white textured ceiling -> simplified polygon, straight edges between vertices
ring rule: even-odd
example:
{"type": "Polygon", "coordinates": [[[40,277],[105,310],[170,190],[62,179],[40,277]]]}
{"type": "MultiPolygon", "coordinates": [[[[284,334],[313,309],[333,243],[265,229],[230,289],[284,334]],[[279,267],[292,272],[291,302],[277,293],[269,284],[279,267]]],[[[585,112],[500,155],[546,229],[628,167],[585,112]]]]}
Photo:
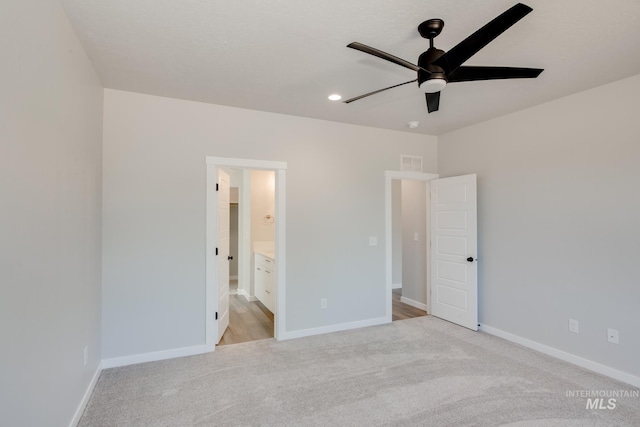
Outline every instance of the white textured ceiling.
{"type": "MultiPolygon", "coordinates": [[[[443,33],[435,39],[435,46],[446,51],[517,2],[502,0],[326,0],[314,2],[287,0],[60,0],[105,87],[142,93],[397,130],[436,135],[640,73],[640,0],[597,1],[593,0],[524,0],[534,10],[464,64],[545,68],[538,79],[467,82],[448,85],[442,92],[440,111],[427,115],[424,96],[413,83],[349,104],[327,101],[328,94],[336,92],[348,98],[416,78],[412,71],[344,46],[355,40],[416,63],[419,55],[428,48],[428,41],[420,37],[416,28],[425,19],[440,18],[446,22],[443,33]],[[408,121],[420,121],[418,129],[408,129],[408,121]]],[[[594,98],[593,108],[603,107],[594,98]]]]}

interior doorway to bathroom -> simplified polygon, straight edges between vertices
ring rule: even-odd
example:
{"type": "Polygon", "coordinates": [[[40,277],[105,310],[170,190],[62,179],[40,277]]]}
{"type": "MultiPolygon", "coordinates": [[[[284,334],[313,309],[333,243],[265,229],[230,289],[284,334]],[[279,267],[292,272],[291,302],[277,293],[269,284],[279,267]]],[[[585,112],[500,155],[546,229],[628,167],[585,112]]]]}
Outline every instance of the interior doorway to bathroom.
{"type": "Polygon", "coordinates": [[[229,231],[229,323],[218,344],[225,345],[274,337],[275,301],[276,283],[274,279],[277,272],[275,268],[275,171],[233,168],[220,168],[230,176],[229,231]],[[244,269],[244,274],[240,274],[240,268],[244,269]]]}
{"type": "Polygon", "coordinates": [[[207,328],[207,345],[224,345],[273,337],[277,339],[284,320],[284,292],[285,281],[284,256],[285,230],[284,217],[285,177],[286,163],[263,161],[207,157],[207,328]]]}

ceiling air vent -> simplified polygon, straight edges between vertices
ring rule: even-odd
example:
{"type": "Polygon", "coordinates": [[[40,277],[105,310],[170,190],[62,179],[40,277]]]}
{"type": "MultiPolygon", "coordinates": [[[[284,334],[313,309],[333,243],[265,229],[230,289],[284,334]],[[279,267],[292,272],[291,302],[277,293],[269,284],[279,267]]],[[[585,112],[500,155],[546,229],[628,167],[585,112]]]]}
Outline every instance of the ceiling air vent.
{"type": "Polygon", "coordinates": [[[422,172],[422,157],[418,156],[401,155],[401,171],[406,172],[422,172]]]}

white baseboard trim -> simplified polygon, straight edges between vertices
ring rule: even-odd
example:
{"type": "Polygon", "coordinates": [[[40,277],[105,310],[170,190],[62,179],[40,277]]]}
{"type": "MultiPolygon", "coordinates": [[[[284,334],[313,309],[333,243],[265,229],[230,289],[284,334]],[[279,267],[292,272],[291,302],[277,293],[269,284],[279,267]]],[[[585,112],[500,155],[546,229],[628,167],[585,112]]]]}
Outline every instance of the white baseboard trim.
{"type": "Polygon", "coordinates": [[[102,360],[102,368],[105,369],[130,365],[154,361],[164,360],[169,359],[206,353],[214,351],[215,346],[201,345],[198,346],[186,347],[154,352],[133,355],[102,360]]]}
{"type": "Polygon", "coordinates": [[[479,330],[506,340],[519,344],[523,346],[592,371],[631,385],[636,387],[640,387],[640,377],[595,362],[534,341],[518,336],[484,324],[480,324],[479,330]]]}
{"type": "Polygon", "coordinates": [[[91,380],[87,387],[82,399],[68,427],[76,427],[80,420],[88,403],[100,375],[102,371],[102,363],[100,362],[97,367],[91,380]]]}
{"type": "Polygon", "coordinates": [[[402,287],[402,283],[394,283],[396,284],[392,284],[392,289],[401,289],[402,287]]]}
{"type": "Polygon", "coordinates": [[[401,296],[401,299],[400,297],[401,302],[414,307],[422,310],[427,311],[427,305],[423,303],[401,296]]]}
{"type": "Polygon", "coordinates": [[[277,338],[280,340],[285,340],[329,333],[353,329],[390,323],[390,319],[386,317],[379,317],[381,318],[376,318],[359,321],[337,324],[314,328],[292,331],[284,331],[286,332],[277,338]]]}
{"type": "Polygon", "coordinates": [[[247,301],[252,302],[259,300],[254,296],[250,296],[245,290],[241,289],[238,290],[238,295],[240,295],[244,297],[247,301]]]}

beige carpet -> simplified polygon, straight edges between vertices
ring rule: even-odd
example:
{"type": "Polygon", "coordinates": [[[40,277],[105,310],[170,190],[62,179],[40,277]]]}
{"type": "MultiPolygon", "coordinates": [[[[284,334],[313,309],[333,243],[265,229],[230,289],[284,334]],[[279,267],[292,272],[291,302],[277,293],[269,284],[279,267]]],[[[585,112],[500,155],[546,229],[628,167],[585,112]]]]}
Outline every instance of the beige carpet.
{"type": "Polygon", "coordinates": [[[640,397],[616,397],[615,409],[587,409],[587,398],[576,393],[626,391],[636,394],[638,389],[488,335],[467,330],[429,316],[396,322],[386,325],[280,342],[270,339],[220,347],[216,353],[104,370],[81,421],[80,426],[417,426],[425,425],[444,426],[510,425],[515,426],[640,426],[640,397]]]}

